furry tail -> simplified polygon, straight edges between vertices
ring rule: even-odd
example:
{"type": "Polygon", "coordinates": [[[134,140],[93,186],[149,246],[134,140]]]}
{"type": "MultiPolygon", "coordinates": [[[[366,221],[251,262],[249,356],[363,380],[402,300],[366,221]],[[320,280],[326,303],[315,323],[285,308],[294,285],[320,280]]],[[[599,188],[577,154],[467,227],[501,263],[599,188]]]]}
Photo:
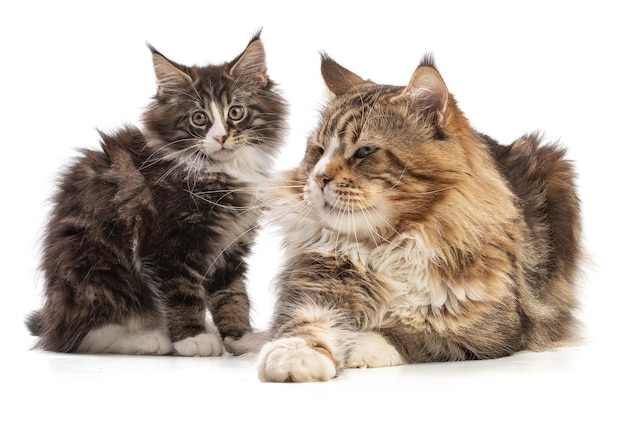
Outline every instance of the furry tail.
{"type": "Polygon", "coordinates": [[[35,311],[28,315],[25,323],[30,332],[34,336],[39,336],[43,333],[44,327],[44,321],[40,311],[35,311]]]}

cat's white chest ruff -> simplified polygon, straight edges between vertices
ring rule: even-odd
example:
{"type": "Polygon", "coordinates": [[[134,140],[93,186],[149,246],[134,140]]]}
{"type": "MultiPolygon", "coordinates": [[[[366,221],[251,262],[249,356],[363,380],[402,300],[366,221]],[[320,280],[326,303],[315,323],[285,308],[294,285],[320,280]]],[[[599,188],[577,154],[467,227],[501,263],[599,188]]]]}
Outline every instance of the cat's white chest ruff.
{"type": "Polygon", "coordinates": [[[434,251],[427,248],[418,236],[410,236],[389,243],[373,251],[369,258],[369,265],[381,281],[385,284],[389,291],[390,297],[387,303],[387,312],[386,317],[399,320],[404,324],[419,327],[429,314],[439,314],[443,311],[454,313],[459,310],[459,302],[465,299],[463,291],[453,289],[436,275],[432,273],[431,268],[435,255],[434,251]]]}

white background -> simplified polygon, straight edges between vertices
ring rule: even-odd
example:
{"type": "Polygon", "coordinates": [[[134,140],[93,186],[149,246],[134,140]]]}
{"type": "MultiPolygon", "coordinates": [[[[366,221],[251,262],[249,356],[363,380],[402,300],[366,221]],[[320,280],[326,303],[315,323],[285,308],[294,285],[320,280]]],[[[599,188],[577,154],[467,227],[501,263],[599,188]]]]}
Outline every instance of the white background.
{"type": "MultiPolygon", "coordinates": [[[[481,426],[562,426],[587,423],[596,426],[624,426],[623,362],[624,250],[623,210],[625,155],[624,107],[626,74],[624,16],[618,1],[560,1],[488,2],[482,1],[286,2],[231,0],[126,2],[65,2],[61,1],[3,2],[0,8],[0,241],[0,324],[2,343],[0,422],[1,426],[31,426],[38,424],[149,426],[188,424],[203,426],[217,423],[336,426],[448,425],[481,426]],[[24,314],[40,305],[39,242],[56,176],[81,147],[98,147],[96,128],[107,131],[126,123],[138,124],[140,113],[156,89],[147,41],[171,59],[186,64],[218,63],[235,58],[260,27],[266,49],[269,74],[291,104],[290,133],[278,169],[296,165],[326,97],[319,71],[319,52],[324,51],[353,72],[381,83],[405,85],[424,53],[432,52],[445,81],[475,128],[506,144],[526,132],[537,130],[566,146],[577,167],[585,225],[585,244],[591,258],[581,288],[581,318],[586,325],[587,342],[580,347],[539,354],[526,353],[495,361],[422,365],[385,369],[347,371],[331,383],[311,385],[274,385],[257,382],[254,361],[229,357],[210,359],[61,355],[27,350],[33,344],[23,325],[24,314]]],[[[255,305],[254,322],[263,327],[271,310],[271,280],[280,256],[273,240],[265,236],[252,261],[249,287],[255,305]]]]}

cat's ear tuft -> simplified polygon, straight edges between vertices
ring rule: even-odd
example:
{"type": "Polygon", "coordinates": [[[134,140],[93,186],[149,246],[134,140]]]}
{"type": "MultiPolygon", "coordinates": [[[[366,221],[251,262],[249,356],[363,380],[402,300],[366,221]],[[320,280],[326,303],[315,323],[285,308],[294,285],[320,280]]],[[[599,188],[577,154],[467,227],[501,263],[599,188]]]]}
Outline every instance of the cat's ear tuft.
{"type": "Polygon", "coordinates": [[[264,47],[257,33],[249,43],[244,52],[231,63],[229,72],[232,77],[258,87],[265,87],[268,81],[266,63],[266,57],[264,47]]]}
{"type": "Polygon", "coordinates": [[[170,61],[152,46],[149,43],[148,46],[151,50],[154,69],[157,80],[158,90],[158,94],[161,95],[168,92],[179,91],[181,87],[187,87],[193,84],[191,77],[174,63],[170,61]]]}
{"type": "Polygon", "coordinates": [[[413,74],[409,83],[400,96],[411,101],[412,104],[432,115],[438,125],[442,127],[446,126],[450,117],[451,107],[451,102],[448,90],[441,76],[435,67],[434,62],[431,56],[426,56],[413,74]]]}
{"type": "Polygon", "coordinates": [[[348,70],[337,63],[326,54],[322,52],[321,57],[321,72],[326,85],[332,94],[336,96],[342,95],[357,87],[366,83],[372,83],[368,80],[365,80],[356,74],[348,70]]]}

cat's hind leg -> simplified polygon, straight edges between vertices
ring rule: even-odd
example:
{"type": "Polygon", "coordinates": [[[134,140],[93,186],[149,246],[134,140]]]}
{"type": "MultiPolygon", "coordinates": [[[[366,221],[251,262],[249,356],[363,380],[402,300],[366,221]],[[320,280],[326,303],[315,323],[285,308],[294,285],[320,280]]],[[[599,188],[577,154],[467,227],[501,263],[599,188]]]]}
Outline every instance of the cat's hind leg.
{"type": "Polygon", "coordinates": [[[173,349],[173,345],[166,332],[157,329],[132,331],[127,327],[121,325],[109,324],[90,331],[82,341],[77,351],[85,353],[107,353],[141,355],[163,355],[170,354],[173,349]]]}

